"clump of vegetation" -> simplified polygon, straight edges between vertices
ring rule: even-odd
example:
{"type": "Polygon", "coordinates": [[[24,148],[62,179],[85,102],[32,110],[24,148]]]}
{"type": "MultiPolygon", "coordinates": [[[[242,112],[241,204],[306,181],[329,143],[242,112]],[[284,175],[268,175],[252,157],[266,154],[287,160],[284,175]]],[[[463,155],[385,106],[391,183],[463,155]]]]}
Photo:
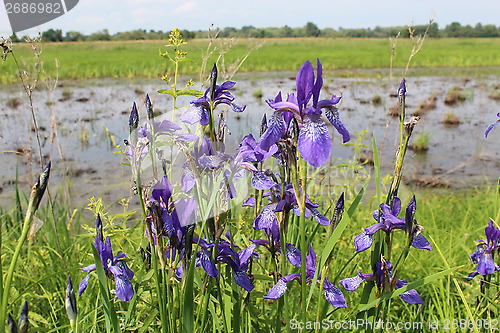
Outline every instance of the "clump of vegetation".
{"type": "Polygon", "coordinates": [[[494,85],[490,91],[488,92],[488,96],[490,99],[499,100],[500,100],[500,84],[496,84],[498,85],[494,85]]]}
{"type": "Polygon", "coordinates": [[[468,96],[467,96],[465,92],[461,87],[457,86],[454,86],[450,88],[445,97],[444,103],[447,105],[454,105],[460,102],[462,102],[466,100],[468,96]]]}
{"type": "Polygon", "coordinates": [[[425,100],[420,103],[412,114],[414,116],[420,116],[436,108],[437,104],[437,93],[433,93],[425,100]]]}
{"type": "Polygon", "coordinates": [[[254,97],[257,99],[261,99],[263,97],[263,93],[262,88],[259,88],[253,92],[252,95],[254,97]]]}
{"type": "Polygon", "coordinates": [[[450,111],[451,112],[446,113],[444,117],[443,118],[443,123],[446,125],[458,125],[461,123],[460,119],[454,112],[450,111]]]}
{"type": "Polygon", "coordinates": [[[382,103],[382,97],[379,95],[377,94],[372,97],[372,104],[377,105],[381,105],[382,103]]]}
{"type": "Polygon", "coordinates": [[[430,134],[425,132],[421,133],[416,136],[414,142],[413,140],[413,144],[409,145],[409,148],[415,152],[416,153],[420,153],[427,152],[429,149],[430,134]]]}
{"type": "Polygon", "coordinates": [[[65,87],[62,92],[62,96],[60,100],[59,98],[59,101],[66,101],[70,99],[73,93],[71,89],[66,87],[65,87]]]}
{"type": "Polygon", "coordinates": [[[7,102],[7,106],[8,106],[13,109],[17,109],[17,108],[21,103],[20,99],[16,97],[12,97],[14,98],[10,98],[7,102]]]}

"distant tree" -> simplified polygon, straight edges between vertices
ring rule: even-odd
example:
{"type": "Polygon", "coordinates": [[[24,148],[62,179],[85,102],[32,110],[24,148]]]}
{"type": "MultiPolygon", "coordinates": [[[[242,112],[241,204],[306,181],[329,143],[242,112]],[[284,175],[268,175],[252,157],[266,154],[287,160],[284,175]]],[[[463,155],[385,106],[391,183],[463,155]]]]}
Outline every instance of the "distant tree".
{"type": "Polygon", "coordinates": [[[93,33],[87,37],[87,40],[94,41],[107,41],[111,40],[111,37],[109,33],[108,29],[104,29],[93,33]]]}
{"type": "Polygon", "coordinates": [[[281,28],[281,37],[293,37],[293,29],[286,25],[285,26],[281,28]]]}
{"type": "Polygon", "coordinates": [[[236,28],[232,27],[225,27],[224,29],[220,31],[219,36],[219,37],[224,38],[230,38],[235,37],[237,36],[237,32],[236,28]]]}
{"type": "Polygon", "coordinates": [[[184,29],[180,31],[182,36],[184,40],[192,39],[196,38],[196,33],[194,32],[189,31],[184,29]]]}
{"type": "Polygon", "coordinates": [[[317,37],[319,36],[321,32],[319,28],[314,23],[310,22],[309,22],[305,25],[304,30],[305,28],[305,36],[308,37],[317,37]]]}
{"type": "Polygon", "coordinates": [[[65,33],[64,41],[72,42],[81,41],[82,41],[86,38],[85,37],[82,33],[75,31],[69,31],[65,33]]]}
{"type": "Polygon", "coordinates": [[[452,23],[446,26],[444,30],[445,36],[448,37],[461,37],[462,31],[462,27],[460,23],[456,22],[452,22],[452,23]]]}
{"type": "Polygon", "coordinates": [[[54,30],[55,29],[50,29],[48,30],[43,32],[42,35],[42,41],[45,42],[62,42],[63,40],[63,35],[62,30],[58,29],[54,30]]]}
{"type": "Polygon", "coordinates": [[[498,37],[500,36],[500,32],[498,28],[494,25],[489,24],[483,26],[483,35],[480,37],[498,37]]]}

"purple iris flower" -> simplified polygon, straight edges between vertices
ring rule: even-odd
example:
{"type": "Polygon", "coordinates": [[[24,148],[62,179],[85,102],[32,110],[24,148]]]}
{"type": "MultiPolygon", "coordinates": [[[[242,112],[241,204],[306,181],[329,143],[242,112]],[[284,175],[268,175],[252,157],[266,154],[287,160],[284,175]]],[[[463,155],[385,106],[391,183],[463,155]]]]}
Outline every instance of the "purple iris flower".
{"type": "MultiPolygon", "coordinates": [[[[406,230],[407,226],[406,218],[397,218],[401,210],[401,200],[397,197],[395,197],[391,207],[385,203],[380,205],[380,210],[374,210],[372,214],[377,223],[373,224],[372,226],[365,228],[363,232],[354,238],[354,242],[357,252],[361,252],[370,248],[373,243],[373,236],[377,231],[382,230],[389,234],[396,229],[406,230]]],[[[425,237],[419,233],[423,228],[412,228],[412,240],[411,245],[416,248],[421,249],[432,250],[432,247],[425,237]]],[[[406,213],[412,216],[407,218],[411,221],[413,221],[413,215],[416,208],[414,209],[408,209],[406,213]]],[[[417,206],[414,199],[409,202],[409,207],[417,206]]]]}
{"type": "MultiPolygon", "coordinates": [[[[288,288],[288,283],[294,280],[302,281],[301,280],[302,275],[298,273],[292,273],[280,278],[276,284],[275,284],[263,298],[270,299],[278,299],[284,295],[288,288]]],[[[347,307],[344,296],[339,288],[335,287],[333,283],[325,279],[323,286],[324,297],[325,297],[329,304],[335,307],[347,307]]],[[[307,283],[312,283],[316,270],[316,255],[311,245],[309,243],[309,251],[306,257],[306,279],[307,283]]],[[[287,243],[286,248],[286,256],[288,261],[294,266],[301,269],[301,251],[291,244],[287,243]]],[[[316,282],[320,283],[322,277],[318,276],[318,280],[316,282]]]]}
{"type": "MultiPolygon", "coordinates": [[[[500,120],[499,118],[496,122],[490,125],[489,125],[484,134],[484,135],[486,139],[490,131],[494,129],[494,128],[500,124],[500,120]]],[[[497,113],[497,117],[499,117],[500,119],[500,113],[497,113]]]]}
{"type": "Polygon", "coordinates": [[[327,125],[321,117],[323,108],[327,118],[336,129],[343,137],[343,143],[350,141],[350,134],[341,121],[336,106],[341,98],[334,95],[329,99],[319,100],[320,91],[323,85],[322,72],[322,66],[318,58],[316,79],[315,79],[313,67],[309,61],[305,62],[298,72],[296,78],[296,84],[297,94],[289,94],[285,102],[280,91],[274,100],[267,100],[268,105],[276,111],[271,118],[267,128],[259,142],[260,147],[266,151],[282,137],[288,131],[292,118],[296,119],[300,128],[298,136],[298,149],[305,160],[310,164],[316,167],[321,165],[329,159],[332,147],[332,142],[327,125]],[[312,105],[308,105],[312,98],[312,105]]]}
{"type": "MultiPolygon", "coordinates": [[[[382,262],[377,262],[375,266],[375,274],[357,272],[359,273],[354,277],[341,280],[340,283],[346,290],[351,291],[357,290],[363,281],[375,281],[379,290],[386,290],[386,292],[390,292],[394,287],[397,289],[401,288],[407,285],[407,281],[395,279],[392,276],[392,265],[389,261],[382,260],[382,262]]],[[[423,300],[416,290],[412,289],[400,294],[399,297],[405,302],[411,304],[422,304],[423,300]]]]}
{"type": "MultiPolygon", "coordinates": [[[[119,299],[123,301],[130,301],[134,294],[134,290],[130,280],[134,277],[134,273],[129,269],[124,259],[128,255],[120,251],[116,256],[113,257],[111,241],[109,237],[106,237],[105,243],[102,238],[102,225],[99,215],[96,222],[97,234],[95,240],[94,245],[100,257],[105,272],[108,277],[114,278],[116,294],[119,299]]],[[[90,274],[88,274],[80,283],[78,292],[80,297],[88,285],[90,274]]],[[[89,272],[96,270],[96,264],[92,264],[80,269],[89,272]]]]}
{"type": "MultiPolygon", "coordinates": [[[[210,97],[212,88],[208,88],[205,92],[203,96],[198,99],[191,102],[192,106],[186,110],[180,118],[182,121],[190,124],[199,123],[204,126],[209,124],[209,112],[211,105],[210,97]]],[[[220,85],[215,85],[215,91],[213,101],[213,106],[214,108],[220,104],[228,104],[234,112],[243,112],[247,106],[239,106],[233,103],[234,97],[229,90],[235,86],[236,82],[231,81],[227,81],[220,85]]]]}
{"type": "Polygon", "coordinates": [[[475,271],[469,274],[468,281],[474,277],[479,274],[485,276],[483,275],[488,275],[500,270],[500,266],[495,265],[494,258],[494,253],[500,249],[500,230],[494,226],[494,222],[490,220],[487,227],[485,229],[486,240],[478,239],[477,241],[479,242],[476,247],[476,251],[470,255],[471,261],[478,266],[475,271]]]}
{"type": "MultiPolygon", "coordinates": [[[[128,145],[126,152],[127,155],[133,158],[137,161],[142,160],[149,153],[149,145],[153,138],[150,123],[145,123],[144,126],[139,126],[137,129],[137,142],[135,147],[128,145]]],[[[193,142],[199,138],[194,134],[180,134],[175,133],[183,128],[168,120],[164,120],[162,121],[153,121],[153,130],[155,138],[162,135],[167,135],[171,137],[175,140],[186,142],[193,142]]]]}
{"type": "MultiPolygon", "coordinates": [[[[273,228],[279,223],[275,213],[278,212],[289,211],[293,211],[295,215],[300,216],[300,212],[292,184],[286,183],[284,186],[283,194],[279,186],[274,186],[267,192],[263,193],[263,197],[268,197],[272,202],[264,206],[254,222],[253,227],[256,230],[273,228]]],[[[321,205],[311,202],[308,196],[306,196],[305,209],[305,218],[312,218],[321,225],[328,225],[332,222],[316,209],[321,205]]],[[[255,206],[255,199],[248,198],[244,203],[243,206],[255,206]]]]}
{"type": "MultiPolygon", "coordinates": [[[[258,258],[261,256],[256,252],[255,253],[256,244],[250,244],[250,246],[238,252],[233,248],[237,245],[232,244],[229,232],[225,236],[230,240],[221,239],[217,247],[218,251],[216,258],[216,262],[223,262],[228,264],[232,269],[234,282],[250,293],[254,288],[251,276],[246,272],[250,262],[253,257],[258,258]]],[[[215,248],[215,243],[207,243],[205,240],[194,237],[193,241],[199,245],[203,250],[196,252],[196,267],[201,266],[207,274],[213,277],[217,277],[220,273],[215,264],[211,261],[212,253],[211,249],[215,248]]]]}

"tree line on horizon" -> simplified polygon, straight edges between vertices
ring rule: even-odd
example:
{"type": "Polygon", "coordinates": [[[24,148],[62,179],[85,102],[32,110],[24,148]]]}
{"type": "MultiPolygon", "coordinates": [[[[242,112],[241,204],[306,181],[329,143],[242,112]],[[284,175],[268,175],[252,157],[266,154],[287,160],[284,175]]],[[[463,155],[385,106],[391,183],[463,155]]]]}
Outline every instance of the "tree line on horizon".
{"type": "MultiPolygon", "coordinates": [[[[349,38],[387,38],[399,35],[404,38],[410,37],[410,28],[401,26],[366,28],[328,28],[320,29],[315,23],[309,22],[304,26],[293,28],[286,26],[279,28],[272,27],[266,28],[257,28],[253,26],[244,26],[240,29],[232,27],[216,28],[209,30],[200,30],[194,31],[180,30],[184,39],[208,38],[215,35],[220,38],[287,38],[310,37],[349,38]]],[[[42,41],[47,42],[103,41],[148,40],[161,40],[168,39],[170,32],[140,29],[112,34],[106,28],[88,35],[75,31],[69,31],[64,34],[61,29],[48,29],[41,34],[42,41]]],[[[437,22],[427,25],[418,25],[410,27],[414,36],[423,35],[427,29],[427,36],[431,38],[491,38],[500,37],[500,26],[489,24],[485,25],[478,23],[473,27],[469,25],[462,25],[458,22],[454,22],[440,29],[437,22]]],[[[19,42],[24,40],[14,34],[10,37],[13,42],[19,42]]]]}

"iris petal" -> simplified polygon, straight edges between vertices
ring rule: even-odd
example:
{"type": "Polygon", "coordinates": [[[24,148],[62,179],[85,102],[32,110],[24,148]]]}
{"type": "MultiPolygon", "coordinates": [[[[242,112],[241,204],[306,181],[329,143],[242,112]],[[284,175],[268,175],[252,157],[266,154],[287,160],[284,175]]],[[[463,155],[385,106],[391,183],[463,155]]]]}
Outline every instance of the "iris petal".
{"type": "Polygon", "coordinates": [[[318,114],[311,114],[307,116],[299,133],[298,142],[298,148],[303,158],[310,164],[315,167],[317,167],[323,164],[329,159],[332,145],[331,138],[326,124],[318,114]]]}
{"type": "Polygon", "coordinates": [[[131,282],[123,275],[117,275],[119,276],[115,276],[115,288],[117,297],[122,301],[130,301],[134,295],[134,290],[131,282]]]}
{"type": "Polygon", "coordinates": [[[329,302],[328,303],[334,307],[347,307],[347,305],[343,294],[340,289],[334,286],[334,284],[325,279],[324,284],[323,286],[325,299],[329,302]]]}
{"type": "Polygon", "coordinates": [[[274,144],[280,139],[283,134],[285,130],[284,122],[282,116],[280,112],[275,112],[271,118],[269,122],[268,127],[266,131],[262,136],[259,141],[259,147],[265,151],[269,151],[270,147],[274,144]]]}
{"type": "Polygon", "coordinates": [[[251,182],[254,188],[258,190],[264,190],[269,189],[278,184],[275,182],[263,172],[261,171],[256,171],[258,172],[254,172],[252,177],[251,182]]]}
{"type": "Polygon", "coordinates": [[[421,234],[418,234],[413,240],[411,245],[415,248],[419,249],[423,249],[431,251],[432,250],[432,246],[425,237],[421,234]]]}
{"type": "Polygon", "coordinates": [[[250,278],[246,272],[238,270],[234,270],[236,271],[233,271],[233,278],[236,283],[237,284],[248,292],[251,292],[254,288],[254,286],[250,278]]]}
{"type": "Polygon", "coordinates": [[[341,121],[339,115],[338,109],[335,107],[327,107],[326,110],[325,114],[328,119],[338,132],[342,135],[343,139],[343,143],[350,141],[350,134],[341,121]]]}
{"type": "Polygon", "coordinates": [[[354,277],[341,280],[340,283],[344,288],[345,289],[349,291],[353,291],[358,289],[362,282],[364,282],[366,279],[361,276],[359,274],[354,277]]]}

